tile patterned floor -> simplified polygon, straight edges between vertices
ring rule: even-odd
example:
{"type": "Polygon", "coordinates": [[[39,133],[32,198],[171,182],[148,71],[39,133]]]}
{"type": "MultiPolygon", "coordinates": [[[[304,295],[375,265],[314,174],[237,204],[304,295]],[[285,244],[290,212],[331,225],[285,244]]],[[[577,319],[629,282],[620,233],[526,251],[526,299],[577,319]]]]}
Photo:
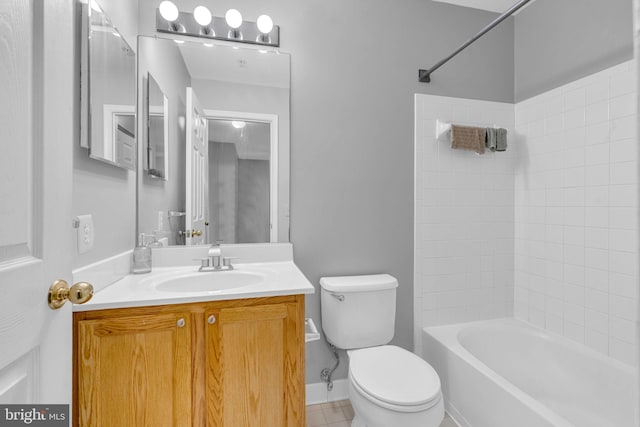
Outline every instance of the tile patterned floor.
{"type": "MultiPolygon", "coordinates": [[[[349,400],[344,400],[335,402],[307,406],[307,412],[306,416],[307,422],[307,427],[350,427],[354,414],[349,400]]],[[[446,415],[439,427],[458,427],[456,423],[446,415]]]]}

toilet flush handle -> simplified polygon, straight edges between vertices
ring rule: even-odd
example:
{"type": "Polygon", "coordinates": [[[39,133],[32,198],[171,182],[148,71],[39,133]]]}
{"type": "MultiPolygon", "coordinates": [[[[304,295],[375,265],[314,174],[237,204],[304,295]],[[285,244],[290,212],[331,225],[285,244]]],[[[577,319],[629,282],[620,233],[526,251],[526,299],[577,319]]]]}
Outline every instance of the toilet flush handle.
{"type": "Polygon", "coordinates": [[[345,300],[345,296],[340,294],[332,293],[331,292],[331,296],[332,296],[337,299],[341,302],[343,302],[345,300]]]}

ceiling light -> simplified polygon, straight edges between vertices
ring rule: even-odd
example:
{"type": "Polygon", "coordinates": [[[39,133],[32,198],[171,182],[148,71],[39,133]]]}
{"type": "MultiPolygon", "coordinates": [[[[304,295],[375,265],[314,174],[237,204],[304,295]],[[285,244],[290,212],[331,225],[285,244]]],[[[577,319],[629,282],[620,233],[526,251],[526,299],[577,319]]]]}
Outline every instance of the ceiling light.
{"type": "Polygon", "coordinates": [[[193,10],[193,15],[196,22],[200,25],[204,27],[208,26],[212,20],[212,15],[210,11],[204,6],[198,6],[193,10]]]}
{"type": "Polygon", "coordinates": [[[230,28],[237,29],[242,25],[242,16],[240,12],[236,9],[230,9],[226,12],[225,17],[225,19],[230,28]]]}
{"type": "Polygon", "coordinates": [[[246,122],[242,121],[232,121],[231,123],[233,127],[237,129],[241,129],[245,127],[246,126],[246,122]]]}
{"type": "Polygon", "coordinates": [[[263,34],[269,34],[272,30],[274,25],[273,22],[272,18],[265,14],[261,15],[257,18],[257,27],[259,31],[263,34]]]}
{"type": "Polygon", "coordinates": [[[179,13],[177,6],[172,2],[168,0],[160,2],[159,9],[160,13],[162,17],[166,20],[170,22],[174,22],[178,19],[179,13]]]}

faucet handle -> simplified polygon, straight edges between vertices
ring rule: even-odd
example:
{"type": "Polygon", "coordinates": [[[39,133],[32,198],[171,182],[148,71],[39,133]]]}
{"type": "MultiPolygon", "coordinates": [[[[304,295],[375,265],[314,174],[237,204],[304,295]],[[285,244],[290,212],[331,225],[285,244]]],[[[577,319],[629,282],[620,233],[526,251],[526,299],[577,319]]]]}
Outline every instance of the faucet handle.
{"type": "Polygon", "coordinates": [[[229,269],[233,269],[233,266],[231,262],[232,260],[238,258],[236,257],[223,257],[223,267],[228,267],[229,269]]]}
{"type": "Polygon", "coordinates": [[[197,258],[192,260],[195,261],[199,261],[201,262],[200,269],[201,270],[210,266],[210,261],[208,257],[206,258],[197,258]]]}

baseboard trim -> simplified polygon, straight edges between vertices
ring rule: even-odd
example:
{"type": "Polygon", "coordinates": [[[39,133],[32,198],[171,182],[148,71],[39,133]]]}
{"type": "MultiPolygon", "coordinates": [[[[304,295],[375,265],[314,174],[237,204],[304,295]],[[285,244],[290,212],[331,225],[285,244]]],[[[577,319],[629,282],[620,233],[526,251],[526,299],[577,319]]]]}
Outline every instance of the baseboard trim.
{"type": "Polygon", "coordinates": [[[306,385],[306,405],[310,405],[330,402],[348,399],[348,379],[340,379],[333,381],[333,389],[328,392],[326,383],[314,383],[306,385]]]}

